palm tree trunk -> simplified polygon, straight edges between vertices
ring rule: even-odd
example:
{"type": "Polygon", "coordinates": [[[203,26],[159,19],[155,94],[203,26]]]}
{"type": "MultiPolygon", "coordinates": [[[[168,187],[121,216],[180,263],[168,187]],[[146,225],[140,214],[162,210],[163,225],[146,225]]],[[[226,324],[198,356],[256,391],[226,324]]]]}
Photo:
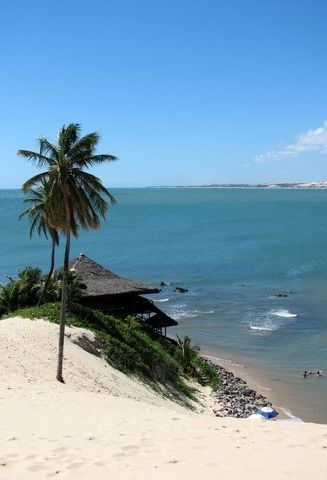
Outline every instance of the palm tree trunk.
{"type": "Polygon", "coordinates": [[[48,272],[47,278],[40,296],[38,302],[37,301],[37,305],[38,307],[41,303],[45,293],[46,293],[49,283],[53,273],[54,268],[55,252],[56,245],[53,239],[52,240],[52,246],[51,261],[49,273],[48,272]]]}
{"type": "Polygon", "coordinates": [[[64,384],[63,375],[62,377],[63,365],[64,343],[65,326],[66,320],[67,298],[68,272],[68,268],[70,248],[70,227],[66,227],[66,242],[63,273],[62,290],[61,308],[60,317],[59,342],[58,355],[57,374],[56,379],[64,384]]]}

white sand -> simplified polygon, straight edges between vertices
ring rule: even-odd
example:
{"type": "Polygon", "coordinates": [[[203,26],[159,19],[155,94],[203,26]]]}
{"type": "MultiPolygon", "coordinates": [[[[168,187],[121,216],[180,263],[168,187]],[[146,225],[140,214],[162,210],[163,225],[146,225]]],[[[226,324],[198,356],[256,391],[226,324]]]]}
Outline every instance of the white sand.
{"type": "MultiPolygon", "coordinates": [[[[108,366],[99,358],[86,352],[67,339],[65,346],[65,386],[55,380],[58,326],[42,321],[12,319],[0,321],[0,413],[1,419],[0,442],[0,480],[37,480],[50,478],[91,480],[114,479],[220,479],[249,479],[253,480],[278,479],[327,479],[327,426],[310,424],[288,424],[280,422],[252,422],[248,420],[220,419],[204,414],[196,414],[160,397],[147,388],[108,366]]],[[[73,329],[72,339],[83,332],[79,329],[73,329]]]]}

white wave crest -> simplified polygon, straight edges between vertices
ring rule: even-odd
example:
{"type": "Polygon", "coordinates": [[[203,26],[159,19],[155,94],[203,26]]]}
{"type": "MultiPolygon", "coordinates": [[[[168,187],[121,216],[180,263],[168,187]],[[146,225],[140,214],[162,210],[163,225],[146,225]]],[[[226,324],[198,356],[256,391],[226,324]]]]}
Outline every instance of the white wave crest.
{"type": "Polygon", "coordinates": [[[177,320],[183,318],[195,318],[199,316],[197,314],[193,314],[189,312],[181,312],[179,313],[174,313],[171,315],[173,319],[177,320]]]}
{"type": "Polygon", "coordinates": [[[277,326],[271,325],[265,325],[259,326],[251,325],[249,326],[251,330],[266,331],[273,331],[277,329],[277,326]]]}
{"type": "Polygon", "coordinates": [[[156,303],[160,303],[167,302],[171,299],[167,298],[162,298],[164,299],[156,299],[152,300],[156,303]]]}
{"type": "Polygon", "coordinates": [[[272,310],[268,313],[271,315],[277,316],[278,317],[289,318],[293,318],[297,317],[297,314],[291,313],[287,310],[285,309],[281,309],[279,310],[272,310]]]}

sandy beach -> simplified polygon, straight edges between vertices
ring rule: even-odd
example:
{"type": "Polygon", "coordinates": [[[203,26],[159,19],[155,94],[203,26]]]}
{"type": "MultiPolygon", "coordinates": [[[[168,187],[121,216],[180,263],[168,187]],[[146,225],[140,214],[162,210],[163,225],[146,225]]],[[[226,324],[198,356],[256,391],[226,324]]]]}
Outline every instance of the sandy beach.
{"type": "Polygon", "coordinates": [[[227,418],[218,419],[212,416],[209,393],[202,391],[202,404],[196,413],[161,397],[150,389],[110,367],[102,359],[83,350],[73,342],[78,336],[91,334],[81,329],[68,329],[65,354],[65,385],[55,381],[56,357],[58,326],[41,320],[34,321],[16,318],[0,321],[0,348],[1,371],[0,396],[1,431],[0,436],[0,479],[34,480],[50,478],[65,479],[142,479],[150,476],[155,479],[223,478],[234,479],[325,479],[327,474],[327,426],[306,423],[294,424],[272,421],[257,422],[227,418]]]}

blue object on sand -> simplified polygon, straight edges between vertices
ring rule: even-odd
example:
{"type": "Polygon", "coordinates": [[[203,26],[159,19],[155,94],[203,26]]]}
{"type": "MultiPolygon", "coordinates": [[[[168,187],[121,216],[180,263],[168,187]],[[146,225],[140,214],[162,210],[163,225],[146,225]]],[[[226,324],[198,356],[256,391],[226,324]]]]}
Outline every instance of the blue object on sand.
{"type": "Polygon", "coordinates": [[[276,410],[271,407],[263,407],[259,409],[258,409],[256,413],[262,415],[267,419],[271,419],[274,418],[279,414],[276,410]]]}

